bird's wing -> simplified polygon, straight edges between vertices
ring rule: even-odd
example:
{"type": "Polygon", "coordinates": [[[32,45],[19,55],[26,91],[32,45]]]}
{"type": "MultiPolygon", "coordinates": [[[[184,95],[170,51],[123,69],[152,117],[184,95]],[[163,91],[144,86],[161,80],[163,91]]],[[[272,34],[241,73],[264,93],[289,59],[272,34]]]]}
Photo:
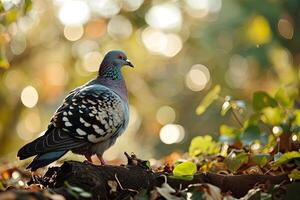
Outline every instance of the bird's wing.
{"type": "Polygon", "coordinates": [[[110,89],[104,86],[98,84],[84,87],[75,93],[63,108],[57,111],[52,120],[54,127],[59,128],[76,138],[80,139],[84,139],[89,142],[96,143],[104,141],[115,135],[119,134],[126,123],[127,119],[127,106],[119,96],[110,89]]]}
{"type": "Polygon", "coordinates": [[[32,156],[54,151],[63,151],[82,147],[86,145],[88,143],[85,141],[83,141],[70,136],[69,134],[62,130],[57,128],[51,127],[52,128],[48,129],[44,135],[25,145],[18,151],[18,156],[21,160],[32,156]]]}

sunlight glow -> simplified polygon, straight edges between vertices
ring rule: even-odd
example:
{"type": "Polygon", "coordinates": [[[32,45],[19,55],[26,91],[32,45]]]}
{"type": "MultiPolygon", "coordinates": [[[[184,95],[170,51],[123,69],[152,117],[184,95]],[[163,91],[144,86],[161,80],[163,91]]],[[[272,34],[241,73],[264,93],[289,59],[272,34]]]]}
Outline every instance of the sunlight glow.
{"type": "Polygon", "coordinates": [[[164,126],[163,126],[160,131],[160,138],[163,143],[168,144],[178,143],[182,141],[184,139],[185,133],[184,128],[182,126],[175,124],[168,124],[164,126]]]}
{"type": "Polygon", "coordinates": [[[38,100],[38,93],[36,89],[32,86],[29,86],[25,87],[22,91],[21,96],[21,100],[24,105],[29,108],[31,108],[35,106],[37,104],[38,100]]]}
{"type": "Polygon", "coordinates": [[[182,17],[181,12],[177,5],[176,4],[168,3],[163,3],[165,4],[156,5],[151,8],[150,9],[146,14],[145,18],[147,23],[151,26],[155,28],[167,30],[178,30],[181,28],[182,22],[182,17]]]}
{"type": "Polygon", "coordinates": [[[80,25],[85,23],[89,20],[90,16],[90,11],[89,7],[86,2],[87,1],[77,0],[66,0],[61,6],[59,10],[59,18],[61,22],[65,25],[80,25]]]}
{"type": "Polygon", "coordinates": [[[220,11],[222,6],[222,1],[220,0],[186,0],[186,4],[189,10],[188,14],[189,14],[193,17],[200,18],[205,17],[210,13],[216,13],[220,11]]]}

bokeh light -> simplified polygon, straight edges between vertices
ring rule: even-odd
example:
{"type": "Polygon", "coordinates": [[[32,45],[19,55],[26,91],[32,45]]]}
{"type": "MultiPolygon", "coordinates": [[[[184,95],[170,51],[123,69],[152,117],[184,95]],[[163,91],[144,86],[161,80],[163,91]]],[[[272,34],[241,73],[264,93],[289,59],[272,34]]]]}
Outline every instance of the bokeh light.
{"type": "Polygon", "coordinates": [[[168,144],[178,143],[182,141],[184,139],[185,133],[184,129],[181,125],[175,124],[168,124],[164,126],[160,129],[160,138],[163,143],[168,144]]]}
{"type": "Polygon", "coordinates": [[[82,25],[77,25],[79,26],[65,26],[64,29],[64,34],[65,38],[71,41],[75,41],[80,39],[83,36],[84,30],[82,25]]]}
{"type": "Polygon", "coordinates": [[[222,6],[222,1],[220,0],[187,0],[185,1],[188,8],[188,14],[194,17],[199,18],[205,17],[210,13],[216,13],[220,11],[222,6]]]}
{"type": "Polygon", "coordinates": [[[30,86],[26,86],[22,91],[21,96],[21,100],[24,105],[29,108],[31,108],[35,106],[37,104],[38,100],[38,93],[36,89],[32,86],[28,85],[30,86]]]}
{"type": "Polygon", "coordinates": [[[247,34],[249,41],[256,45],[264,44],[269,42],[271,40],[272,34],[270,26],[268,20],[263,16],[258,15],[258,16],[253,17],[249,23],[246,27],[247,31],[247,34]]]}
{"type": "Polygon", "coordinates": [[[199,91],[203,90],[206,86],[210,79],[210,74],[208,68],[205,66],[200,64],[197,64],[193,65],[188,73],[187,72],[186,79],[186,85],[190,90],[195,91],[199,91]]]}
{"type": "Polygon", "coordinates": [[[10,44],[10,48],[13,54],[18,55],[22,54],[25,50],[27,45],[26,38],[25,39],[24,35],[20,34],[16,34],[12,39],[10,44]]]}
{"type": "Polygon", "coordinates": [[[182,42],[181,38],[177,35],[172,33],[166,34],[163,32],[157,29],[150,28],[146,28],[142,33],[142,40],[144,44],[147,49],[155,54],[158,54],[163,55],[167,57],[172,57],[179,53],[182,48],[182,42]]]}
{"type": "Polygon", "coordinates": [[[281,18],[278,22],[278,30],[281,36],[287,39],[292,39],[293,37],[294,32],[294,28],[293,26],[287,19],[281,18]]]}
{"type": "Polygon", "coordinates": [[[64,86],[68,81],[68,75],[65,69],[62,65],[63,64],[57,63],[48,63],[45,65],[44,80],[45,80],[47,85],[60,86],[64,86]]]}
{"type": "Polygon", "coordinates": [[[176,113],[174,109],[172,107],[168,106],[164,106],[160,107],[157,111],[156,116],[157,121],[161,124],[164,125],[169,123],[173,123],[175,121],[176,117],[176,113]]]}
{"type": "Polygon", "coordinates": [[[97,51],[93,51],[88,53],[84,56],[83,61],[83,66],[86,71],[91,72],[95,72],[99,70],[99,67],[103,58],[103,55],[97,51]]]}
{"type": "Polygon", "coordinates": [[[32,111],[28,112],[24,118],[24,124],[26,128],[25,130],[28,130],[29,132],[36,133],[40,131],[41,127],[41,121],[40,116],[37,110],[32,111]]]}
{"type": "Polygon", "coordinates": [[[281,127],[279,126],[274,126],[272,129],[272,131],[275,136],[279,136],[282,132],[283,131],[281,127]]]}
{"type": "Polygon", "coordinates": [[[64,0],[59,10],[59,18],[61,22],[65,25],[80,25],[85,23],[89,20],[90,16],[90,11],[89,7],[86,2],[87,1],[79,0],[66,0],[65,2],[64,0]]]}
{"type": "Polygon", "coordinates": [[[155,5],[147,12],[145,17],[146,21],[151,27],[160,29],[169,30],[178,30],[181,28],[182,22],[182,17],[181,12],[177,5],[173,3],[165,3],[163,4],[155,5]]]}
{"type": "Polygon", "coordinates": [[[143,4],[144,0],[123,0],[123,9],[127,11],[134,11],[138,9],[139,9],[139,7],[143,4]]]}
{"type": "Polygon", "coordinates": [[[117,0],[100,0],[102,1],[96,0],[89,0],[88,2],[92,11],[98,15],[108,18],[118,14],[120,12],[121,6],[121,2],[117,0]]]}
{"type": "Polygon", "coordinates": [[[242,56],[238,55],[233,55],[230,60],[229,65],[229,67],[225,75],[225,79],[228,85],[232,88],[243,88],[245,85],[248,79],[249,75],[249,70],[248,63],[247,59],[242,56]]]}
{"type": "Polygon", "coordinates": [[[94,51],[99,51],[99,47],[98,43],[92,40],[80,40],[76,42],[75,42],[72,47],[72,53],[74,57],[78,57],[77,56],[82,59],[87,53],[94,51]]]}
{"type": "Polygon", "coordinates": [[[110,35],[114,38],[119,39],[123,39],[127,38],[131,35],[132,31],[132,26],[130,21],[126,18],[123,16],[120,15],[112,17],[108,24],[107,30],[109,34],[110,35]]]}
{"type": "Polygon", "coordinates": [[[93,20],[88,22],[85,28],[85,32],[86,36],[92,39],[98,38],[102,36],[106,33],[106,21],[102,19],[97,19],[99,20],[93,20]]]}
{"type": "Polygon", "coordinates": [[[16,91],[18,91],[23,83],[25,74],[20,70],[11,70],[7,72],[4,78],[4,82],[6,87],[11,90],[16,91]]]}

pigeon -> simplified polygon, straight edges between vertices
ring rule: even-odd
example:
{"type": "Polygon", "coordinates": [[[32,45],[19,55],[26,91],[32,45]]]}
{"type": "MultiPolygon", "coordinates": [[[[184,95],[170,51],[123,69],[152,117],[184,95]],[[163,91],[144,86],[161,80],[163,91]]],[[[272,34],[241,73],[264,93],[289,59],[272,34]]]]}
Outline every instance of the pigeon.
{"type": "Polygon", "coordinates": [[[102,165],[105,163],[102,157],[104,152],[115,143],[117,138],[123,133],[127,126],[129,119],[128,96],[124,79],[121,72],[122,66],[127,66],[134,67],[123,51],[117,50],[107,52],[99,68],[98,76],[85,84],[72,90],[66,97],[61,105],[54,114],[47,129],[44,134],[33,141],[25,145],[19,150],[17,156],[22,160],[34,156],[36,156],[26,169],[34,171],[51,163],[60,158],[69,151],[71,151],[76,154],[84,155],[89,162],[92,162],[91,156],[96,154],[102,165]]]}

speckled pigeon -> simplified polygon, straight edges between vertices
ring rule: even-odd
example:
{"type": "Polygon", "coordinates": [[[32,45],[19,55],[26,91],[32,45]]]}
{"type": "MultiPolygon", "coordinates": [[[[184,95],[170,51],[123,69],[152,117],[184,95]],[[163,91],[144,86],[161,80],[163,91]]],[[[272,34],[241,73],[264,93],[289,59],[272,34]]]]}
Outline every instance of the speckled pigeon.
{"type": "Polygon", "coordinates": [[[124,52],[115,50],[107,53],[104,58],[100,66],[98,76],[84,85],[72,90],[64,100],[62,105],[57,110],[51,120],[47,130],[44,135],[27,144],[20,149],[17,156],[22,160],[32,156],[36,156],[27,168],[33,171],[39,168],[47,165],[60,158],[70,150],[74,153],[84,155],[91,163],[91,156],[96,154],[103,165],[104,163],[102,156],[105,150],[114,144],[116,140],[124,131],[128,123],[129,117],[127,89],[121,71],[121,67],[126,65],[133,67],[132,63],[128,59],[124,52]]]}

